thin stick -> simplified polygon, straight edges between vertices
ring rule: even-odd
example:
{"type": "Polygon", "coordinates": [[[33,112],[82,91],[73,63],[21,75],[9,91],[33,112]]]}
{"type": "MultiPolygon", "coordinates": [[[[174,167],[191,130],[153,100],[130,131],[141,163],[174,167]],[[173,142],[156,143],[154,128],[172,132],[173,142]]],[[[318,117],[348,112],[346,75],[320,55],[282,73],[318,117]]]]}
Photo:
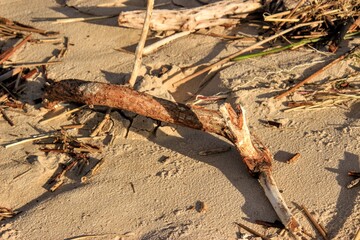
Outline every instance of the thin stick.
{"type": "Polygon", "coordinates": [[[48,62],[40,62],[24,63],[12,63],[4,64],[3,67],[4,68],[16,67],[17,68],[28,68],[41,66],[46,65],[50,65],[59,63],[62,61],[50,61],[48,62]]]}
{"type": "Polygon", "coordinates": [[[51,117],[47,119],[40,120],[39,123],[43,124],[56,119],[60,118],[60,117],[68,115],[80,110],[87,106],[88,105],[84,105],[82,106],[77,108],[71,109],[73,110],[66,111],[60,114],[53,117],[51,117]]]}
{"type": "Polygon", "coordinates": [[[302,208],[305,214],[314,226],[319,232],[324,239],[326,240],[330,239],[327,237],[327,233],[324,230],[317,222],[311,214],[304,205],[301,205],[302,208]]]}
{"type": "Polygon", "coordinates": [[[0,82],[7,80],[7,79],[12,77],[13,76],[14,76],[22,71],[22,69],[20,68],[16,68],[12,69],[9,71],[1,75],[0,76],[0,82]]]}
{"type": "Polygon", "coordinates": [[[0,109],[0,113],[4,119],[5,120],[7,121],[10,126],[14,126],[15,125],[13,121],[11,120],[9,116],[8,117],[6,113],[1,107],[0,109]]]}
{"type": "MultiPolygon", "coordinates": [[[[294,9],[292,9],[290,13],[288,13],[290,14],[286,16],[285,19],[287,19],[291,18],[298,8],[302,5],[303,5],[306,0],[300,0],[297,5],[296,5],[294,9]]],[[[279,28],[284,24],[286,23],[284,22],[283,22],[279,24],[279,28]]]]}
{"type": "Polygon", "coordinates": [[[188,35],[192,33],[192,31],[182,31],[184,32],[179,32],[172,35],[156,42],[153,44],[146,46],[143,50],[143,55],[147,55],[152,53],[154,52],[161,47],[177,39],[188,35]]]}
{"type": "Polygon", "coordinates": [[[110,115],[112,108],[108,108],[108,109],[103,119],[98,125],[95,129],[90,135],[90,137],[93,137],[98,135],[107,121],[110,119],[110,115]]]}
{"type": "Polygon", "coordinates": [[[320,74],[333,66],[337,63],[341,61],[357,50],[359,47],[360,49],[360,45],[357,45],[349,51],[337,58],[319,70],[307,78],[297,84],[292,88],[279,95],[275,97],[275,99],[279,99],[284,97],[294,92],[299,88],[305,84],[311,81],[320,74]]]}
{"type": "Polygon", "coordinates": [[[116,17],[119,15],[113,15],[109,16],[101,16],[95,17],[81,18],[83,17],[77,18],[72,18],[56,19],[54,23],[52,24],[63,23],[68,23],[81,22],[97,20],[107,19],[110,18],[116,17]]]}
{"type": "Polygon", "coordinates": [[[34,136],[20,140],[16,142],[8,144],[5,145],[5,148],[9,148],[12,147],[29,142],[31,142],[37,140],[43,139],[55,136],[57,134],[53,132],[52,133],[48,133],[34,136]]]}
{"type": "Polygon", "coordinates": [[[98,172],[100,168],[103,164],[105,162],[105,158],[102,158],[81,178],[81,182],[84,183],[85,183],[98,172]]]}
{"type": "Polygon", "coordinates": [[[235,222],[235,224],[249,232],[254,235],[258,237],[260,237],[264,240],[269,240],[271,239],[267,237],[248,227],[240,223],[235,222]]]}
{"type": "Polygon", "coordinates": [[[69,47],[69,39],[68,37],[64,37],[63,48],[60,50],[59,54],[55,57],[58,59],[63,58],[67,52],[69,47]]]}
{"type": "Polygon", "coordinates": [[[0,55],[0,64],[2,64],[7,60],[20,48],[27,42],[30,40],[31,36],[32,35],[28,35],[20,42],[14,46],[10,48],[4,52],[0,55]]]}
{"type": "Polygon", "coordinates": [[[311,22],[299,24],[291,28],[285,30],[268,38],[265,39],[237,52],[232,54],[227,57],[223,58],[223,59],[212,64],[199,71],[192,74],[188,76],[181,80],[182,82],[186,82],[218,66],[220,66],[230,61],[234,58],[244,53],[252,50],[276,38],[294,30],[298,28],[308,26],[310,25],[322,23],[324,21],[314,21],[316,22],[311,22]]]}
{"type": "Polygon", "coordinates": [[[300,153],[296,153],[294,156],[289,159],[286,163],[290,164],[291,163],[295,163],[301,156],[301,154],[300,153]]]}
{"type": "Polygon", "coordinates": [[[147,3],[147,8],[144,25],[143,24],[142,34],[140,40],[136,49],[134,66],[133,69],[129,82],[130,86],[134,87],[138,74],[141,65],[142,59],[143,51],[148,33],[150,25],[150,20],[152,13],[154,5],[154,0],[148,0],[147,3]]]}

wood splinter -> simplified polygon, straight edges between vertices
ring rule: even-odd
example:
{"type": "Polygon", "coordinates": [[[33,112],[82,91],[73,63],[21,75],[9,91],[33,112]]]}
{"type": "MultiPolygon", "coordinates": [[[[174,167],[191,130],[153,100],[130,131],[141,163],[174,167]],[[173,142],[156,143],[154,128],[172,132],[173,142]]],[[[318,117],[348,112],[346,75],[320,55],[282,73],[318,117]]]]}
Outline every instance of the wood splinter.
{"type": "Polygon", "coordinates": [[[129,111],[164,122],[171,123],[219,135],[231,141],[235,145],[248,169],[251,175],[258,179],[267,197],[275,210],[281,221],[288,230],[292,232],[297,232],[301,229],[298,223],[289,210],[285,202],[280,193],[272,175],[271,167],[273,158],[269,150],[262,144],[258,141],[254,141],[246,122],[245,111],[240,106],[237,113],[227,102],[218,111],[195,105],[189,106],[179,103],[172,102],[143,93],[138,92],[128,87],[104,83],[92,82],[71,79],[53,83],[46,88],[45,97],[44,101],[50,108],[60,101],[64,101],[82,103],[88,105],[100,105],[129,111]]]}

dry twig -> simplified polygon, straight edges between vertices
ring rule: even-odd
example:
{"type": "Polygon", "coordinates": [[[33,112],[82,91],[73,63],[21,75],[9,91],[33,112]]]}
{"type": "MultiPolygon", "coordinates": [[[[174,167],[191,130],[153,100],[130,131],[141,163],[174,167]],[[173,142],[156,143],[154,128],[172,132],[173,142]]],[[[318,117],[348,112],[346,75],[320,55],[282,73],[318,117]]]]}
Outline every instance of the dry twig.
{"type": "Polygon", "coordinates": [[[130,86],[134,87],[138,76],[138,72],[140,68],[142,60],[143,55],[143,51],[148,33],[149,28],[150,24],[150,21],[154,5],[154,0],[147,0],[147,9],[144,23],[140,40],[136,49],[134,66],[133,69],[129,82],[130,86]]]}
{"type": "Polygon", "coordinates": [[[320,224],[316,221],[312,215],[307,209],[304,205],[301,205],[302,208],[305,214],[314,226],[319,232],[324,239],[327,240],[329,239],[326,232],[320,224]]]}
{"type": "Polygon", "coordinates": [[[269,240],[271,239],[267,237],[248,227],[249,226],[246,226],[243,224],[236,222],[235,223],[235,224],[249,232],[254,235],[263,239],[264,240],[269,240]]]}

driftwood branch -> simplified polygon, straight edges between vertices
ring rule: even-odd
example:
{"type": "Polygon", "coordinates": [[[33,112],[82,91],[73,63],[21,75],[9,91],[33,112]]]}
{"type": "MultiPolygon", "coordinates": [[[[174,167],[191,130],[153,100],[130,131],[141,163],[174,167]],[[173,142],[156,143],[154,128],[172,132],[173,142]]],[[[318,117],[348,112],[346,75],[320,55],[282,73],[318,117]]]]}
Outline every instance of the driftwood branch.
{"type": "MultiPolygon", "coordinates": [[[[239,17],[246,17],[247,14],[263,8],[260,0],[229,0],[227,1],[222,1],[195,8],[178,10],[154,10],[152,16],[150,24],[150,29],[156,31],[165,31],[169,30],[184,31],[192,31],[198,29],[221,25],[235,24],[239,21],[236,19],[228,18],[229,15],[239,15],[239,17]]],[[[141,29],[143,26],[145,15],[145,11],[126,11],[119,14],[118,22],[120,26],[125,27],[141,29]]]]}
{"type": "Polygon", "coordinates": [[[247,126],[245,114],[244,110],[240,107],[237,113],[229,104],[225,104],[220,107],[219,111],[206,109],[207,108],[196,106],[189,106],[179,103],[172,102],[143,93],[138,92],[128,87],[103,83],[90,82],[78,80],[65,80],[51,84],[46,88],[45,101],[48,107],[51,107],[59,101],[65,101],[76,102],[91,105],[101,105],[131,111],[138,114],[158,120],[208,132],[217,134],[226,138],[233,142],[239,152],[251,175],[259,179],[260,184],[263,188],[266,195],[284,225],[292,232],[297,232],[300,226],[290,212],[278,189],[271,173],[271,165],[272,157],[269,150],[258,141],[254,141],[247,126]]]}

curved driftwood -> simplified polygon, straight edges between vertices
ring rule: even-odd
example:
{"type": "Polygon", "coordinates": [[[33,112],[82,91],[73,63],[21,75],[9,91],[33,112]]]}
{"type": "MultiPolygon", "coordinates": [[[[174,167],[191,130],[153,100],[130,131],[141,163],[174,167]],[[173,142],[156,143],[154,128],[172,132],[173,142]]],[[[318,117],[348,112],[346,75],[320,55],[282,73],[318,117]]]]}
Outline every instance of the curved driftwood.
{"type": "Polygon", "coordinates": [[[249,130],[246,122],[245,111],[240,107],[237,112],[227,103],[222,105],[218,111],[212,110],[197,106],[189,106],[179,103],[172,102],[143,93],[138,92],[128,87],[103,83],[91,82],[71,79],[54,83],[46,88],[45,99],[49,107],[59,101],[65,101],[76,102],[91,105],[100,105],[127,110],[148,117],[158,120],[204,131],[217,134],[226,138],[233,142],[239,152],[251,175],[258,179],[266,195],[280,219],[287,229],[296,233],[299,229],[299,224],[292,215],[280,193],[271,173],[271,168],[272,156],[269,150],[259,142],[254,142],[249,130]]]}
{"type": "MultiPolygon", "coordinates": [[[[154,10],[152,16],[150,24],[150,29],[156,31],[166,31],[170,30],[183,31],[192,31],[198,29],[221,25],[232,25],[238,23],[238,19],[233,19],[226,17],[232,15],[239,15],[239,17],[246,17],[248,13],[253,12],[262,8],[261,0],[228,0],[226,1],[222,1],[191,9],[173,10],[154,10]]],[[[123,12],[119,15],[118,22],[120,26],[125,27],[142,29],[145,17],[145,11],[139,11],[127,11],[123,12]]]]}

